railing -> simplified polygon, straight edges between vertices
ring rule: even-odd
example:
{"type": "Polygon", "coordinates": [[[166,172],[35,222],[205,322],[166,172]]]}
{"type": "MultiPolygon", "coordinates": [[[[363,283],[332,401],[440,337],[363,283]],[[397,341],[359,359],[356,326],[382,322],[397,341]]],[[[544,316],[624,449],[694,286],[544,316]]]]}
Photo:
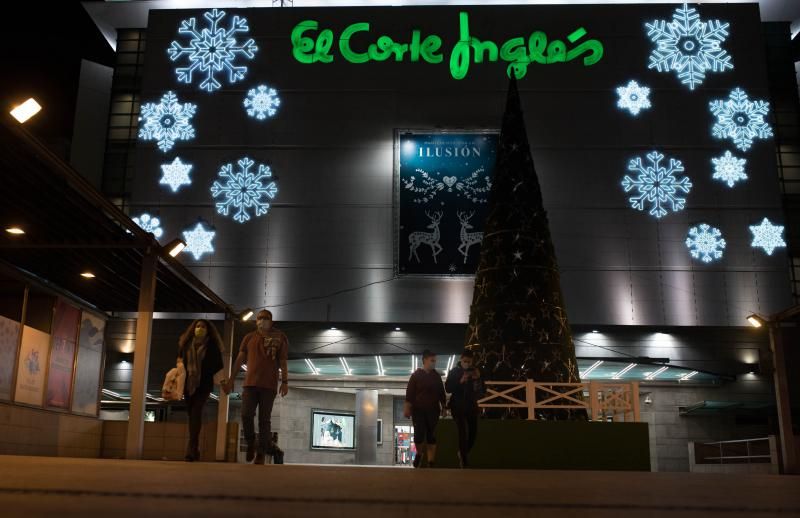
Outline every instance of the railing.
{"type": "Polygon", "coordinates": [[[615,421],[640,422],[639,399],[639,382],[626,382],[612,383],[602,382],[558,383],[538,382],[530,380],[516,382],[492,381],[486,382],[486,396],[478,401],[479,408],[527,409],[528,420],[535,420],[537,411],[558,409],[575,410],[585,410],[591,421],[615,421]],[[588,397],[583,396],[588,392],[588,397]]]}
{"type": "Polygon", "coordinates": [[[690,444],[695,464],[730,464],[753,463],[777,463],[777,451],[774,435],[755,439],[722,441],[705,443],[694,442],[690,444]]]}

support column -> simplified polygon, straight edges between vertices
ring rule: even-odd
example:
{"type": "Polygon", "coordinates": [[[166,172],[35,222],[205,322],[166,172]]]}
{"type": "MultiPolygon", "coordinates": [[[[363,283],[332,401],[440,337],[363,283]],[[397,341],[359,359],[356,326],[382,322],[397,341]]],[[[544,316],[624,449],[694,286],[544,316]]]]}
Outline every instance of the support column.
{"type": "MultiPolygon", "coordinates": [[[[224,393],[220,388],[219,395],[217,419],[216,446],[216,461],[225,461],[226,448],[227,442],[227,428],[229,413],[229,395],[224,393]]],[[[234,327],[235,322],[233,318],[230,314],[226,314],[223,332],[223,341],[225,350],[222,352],[223,362],[223,372],[227,373],[226,377],[230,374],[234,335],[234,327]]]]}
{"type": "Polygon", "coordinates": [[[356,448],[355,463],[359,465],[373,465],[377,463],[377,430],[378,408],[378,390],[371,390],[361,389],[356,391],[356,448]]]}
{"type": "Polygon", "coordinates": [[[769,327],[770,344],[773,353],[774,367],[774,378],[776,402],[779,422],[780,442],[783,467],[783,472],[787,474],[798,474],[798,466],[792,422],[791,408],[789,393],[782,334],[779,324],[770,322],[769,327]]]}
{"type": "Polygon", "coordinates": [[[158,257],[152,250],[148,250],[142,259],[142,263],[136,332],[128,427],[126,445],[126,459],[141,459],[143,450],[144,420],[151,340],[158,257]]]}

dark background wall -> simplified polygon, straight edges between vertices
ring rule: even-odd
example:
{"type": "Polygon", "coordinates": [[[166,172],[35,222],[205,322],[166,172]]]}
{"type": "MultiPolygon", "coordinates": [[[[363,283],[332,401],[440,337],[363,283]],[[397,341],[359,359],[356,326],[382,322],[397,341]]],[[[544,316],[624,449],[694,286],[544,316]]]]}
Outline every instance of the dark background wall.
{"type": "MultiPolygon", "coordinates": [[[[272,306],[280,320],[443,322],[466,322],[473,287],[470,279],[393,278],[394,215],[393,202],[394,131],[398,128],[485,128],[499,125],[507,86],[503,63],[472,65],[466,80],[452,80],[447,64],[389,63],[348,64],[337,55],[331,64],[301,65],[292,58],[289,34],[299,20],[314,19],[337,35],[351,22],[370,21],[372,38],[384,33],[405,42],[414,28],[443,37],[446,51],[458,40],[458,9],[446,7],[421,8],[230,10],[223,26],[235,13],[246,16],[259,49],[245,80],[210,94],[177,81],[166,51],[181,21],[194,15],[202,27],[202,11],[153,11],[150,16],[142,102],[157,101],[167,89],[199,107],[194,122],[198,137],[163,154],[151,143],[140,142],[131,215],[146,211],[160,215],[166,236],[172,237],[202,218],[216,228],[215,254],[198,261],[185,257],[198,276],[229,301],[240,306],[272,306]],[[280,191],[268,215],[242,225],[216,213],[209,190],[221,165],[245,156],[272,166],[280,191]],[[247,117],[241,104],[248,89],[263,82],[278,89],[283,102],[276,117],[263,124],[247,117]],[[159,187],[160,165],[177,156],[194,164],[192,186],[174,194],[159,187]]],[[[560,39],[582,25],[606,47],[603,61],[586,69],[579,62],[530,68],[520,87],[529,135],[556,246],[570,321],[579,324],[694,325],[741,325],[749,311],[774,312],[790,304],[786,255],[780,248],[771,257],[751,248],[748,226],[766,217],[782,221],[773,141],[756,141],[747,154],[711,137],[710,99],[726,98],[733,87],[744,87],[751,98],[768,98],[760,20],[754,5],[703,5],[698,9],[703,20],[718,18],[731,23],[731,35],[723,45],[733,57],[735,70],[709,74],[703,86],[691,92],[673,75],[646,70],[651,45],[643,23],[657,19],[671,20],[674,5],[627,6],[539,6],[469,7],[471,34],[498,42],[540,30],[560,39]],[[685,210],[658,220],[631,209],[620,185],[629,159],[655,149],[682,160],[694,185],[685,210]],[[711,266],[691,259],[684,244],[689,227],[702,221],[721,228],[727,243],[724,258],[711,266]],[[750,180],[732,189],[712,179],[711,159],[728,149],[748,160],[750,180]],[[654,107],[636,118],[617,110],[615,88],[635,78],[651,88],[654,107]]]]}

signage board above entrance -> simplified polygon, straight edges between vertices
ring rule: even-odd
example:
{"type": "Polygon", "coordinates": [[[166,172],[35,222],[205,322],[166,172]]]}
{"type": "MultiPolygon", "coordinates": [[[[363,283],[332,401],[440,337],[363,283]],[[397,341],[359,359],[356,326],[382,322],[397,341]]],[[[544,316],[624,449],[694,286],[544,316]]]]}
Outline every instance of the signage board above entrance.
{"type": "MultiPolygon", "coordinates": [[[[500,44],[490,40],[483,41],[470,34],[468,12],[459,12],[459,37],[449,54],[450,73],[454,79],[461,80],[467,76],[471,63],[493,62],[502,61],[508,63],[507,74],[520,79],[526,75],[529,64],[547,65],[568,62],[581,58],[584,66],[594,65],[601,60],[604,52],[603,44],[597,39],[583,39],[588,34],[585,28],[579,27],[566,36],[567,43],[558,39],[548,42],[547,33],[538,30],[531,33],[526,40],[523,36],[513,37],[500,44]],[[569,49],[567,45],[576,45],[569,49]]],[[[329,63],[334,61],[334,42],[338,41],[338,52],[345,61],[355,64],[392,60],[399,63],[405,60],[435,64],[444,62],[446,49],[442,38],[434,34],[423,36],[419,29],[412,30],[409,42],[401,43],[386,35],[372,36],[368,35],[371,29],[369,22],[359,22],[348,25],[337,38],[331,29],[321,29],[318,20],[303,20],[295,26],[291,34],[293,57],[302,64],[329,63]]]]}

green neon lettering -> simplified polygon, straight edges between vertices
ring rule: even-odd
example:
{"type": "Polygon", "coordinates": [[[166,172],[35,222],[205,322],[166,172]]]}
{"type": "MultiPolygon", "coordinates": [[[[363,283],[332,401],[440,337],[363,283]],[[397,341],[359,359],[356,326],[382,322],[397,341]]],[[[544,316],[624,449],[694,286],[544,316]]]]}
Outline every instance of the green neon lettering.
{"type": "MultiPolygon", "coordinates": [[[[602,59],[604,52],[603,44],[595,39],[582,40],[587,34],[586,28],[580,27],[565,37],[568,43],[558,39],[548,42],[547,34],[542,31],[533,31],[527,38],[518,36],[509,39],[500,46],[496,42],[489,40],[483,41],[470,35],[468,12],[459,12],[459,39],[453,47],[449,57],[450,75],[457,80],[464,79],[468,74],[471,63],[495,62],[501,60],[508,63],[507,74],[518,79],[524,78],[531,64],[545,65],[568,62],[581,58],[584,66],[594,65],[602,59]],[[567,47],[577,43],[573,49],[567,47]]],[[[412,31],[409,43],[400,43],[387,35],[380,35],[366,47],[366,53],[353,50],[352,41],[358,32],[370,32],[370,23],[359,22],[346,26],[338,39],[338,50],[346,62],[357,64],[366,63],[370,61],[383,62],[392,58],[396,63],[408,58],[410,62],[443,63],[443,39],[435,34],[424,36],[418,28],[412,31]]],[[[333,62],[334,56],[330,54],[334,41],[334,32],[329,29],[320,30],[316,20],[305,20],[295,26],[291,34],[293,56],[299,62],[305,64],[333,62]],[[317,32],[315,37],[305,35],[310,32],[317,32]]]]}
{"type": "Polygon", "coordinates": [[[343,31],[339,41],[339,46],[342,56],[348,61],[352,63],[366,63],[370,60],[368,53],[359,53],[352,50],[350,43],[353,35],[357,32],[368,32],[370,28],[369,23],[363,22],[350,25],[343,31]]]}

